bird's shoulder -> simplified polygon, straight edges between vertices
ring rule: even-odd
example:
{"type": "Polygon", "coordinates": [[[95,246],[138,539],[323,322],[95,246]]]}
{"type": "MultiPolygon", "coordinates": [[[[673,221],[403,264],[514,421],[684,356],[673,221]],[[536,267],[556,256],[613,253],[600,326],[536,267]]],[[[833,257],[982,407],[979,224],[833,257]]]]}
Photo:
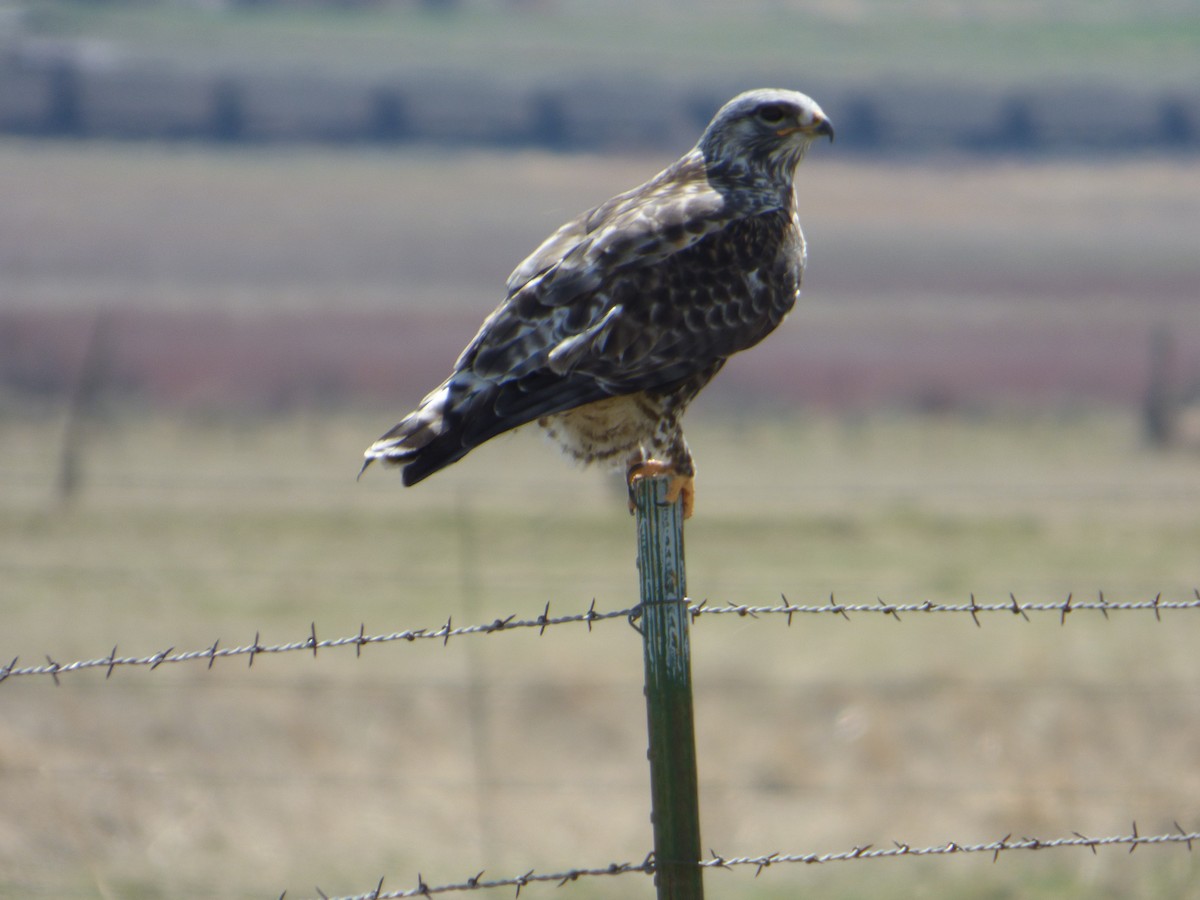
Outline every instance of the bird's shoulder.
{"type": "Polygon", "coordinates": [[[745,212],[734,195],[711,183],[702,155],[690,153],[642,185],[615,196],[566,223],[540,244],[511,274],[506,285],[510,296],[549,275],[548,281],[561,283],[559,290],[589,270],[593,275],[631,265],[648,265],[697,242],[745,212]]]}

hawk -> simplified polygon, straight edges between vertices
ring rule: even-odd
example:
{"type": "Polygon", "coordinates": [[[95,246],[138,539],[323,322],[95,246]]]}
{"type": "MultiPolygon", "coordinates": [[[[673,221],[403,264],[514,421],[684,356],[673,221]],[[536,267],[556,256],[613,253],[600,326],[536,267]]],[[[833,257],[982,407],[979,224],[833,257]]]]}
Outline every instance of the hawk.
{"type": "Polygon", "coordinates": [[[793,174],[814,139],[835,135],[831,122],[812,98],[790,90],[761,89],[739,94],[718,111],[693,149],[645,184],[618,195],[560,227],[514,270],[507,282],[507,294],[457,360],[450,376],[365,452],[364,470],[374,460],[403,467],[404,485],[414,485],[496,435],[535,420],[574,459],[624,468],[630,487],[636,478],[664,473],[670,476],[668,500],[682,499],[685,518],[693,512],[695,467],[680,425],[685,408],[733,354],[755,345],[779,325],[798,297],[807,252],[796,210],[793,174]]]}

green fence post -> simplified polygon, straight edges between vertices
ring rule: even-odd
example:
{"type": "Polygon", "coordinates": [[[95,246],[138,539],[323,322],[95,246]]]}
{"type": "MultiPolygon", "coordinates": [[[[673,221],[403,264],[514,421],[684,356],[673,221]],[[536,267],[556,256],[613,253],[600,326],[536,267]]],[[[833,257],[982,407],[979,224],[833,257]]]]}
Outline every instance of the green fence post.
{"type": "Polygon", "coordinates": [[[652,797],[652,816],[658,900],[703,900],[702,870],[698,865],[701,849],[690,657],[689,626],[681,503],[667,504],[668,477],[645,477],[635,482],[641,608],[652,797]]]}

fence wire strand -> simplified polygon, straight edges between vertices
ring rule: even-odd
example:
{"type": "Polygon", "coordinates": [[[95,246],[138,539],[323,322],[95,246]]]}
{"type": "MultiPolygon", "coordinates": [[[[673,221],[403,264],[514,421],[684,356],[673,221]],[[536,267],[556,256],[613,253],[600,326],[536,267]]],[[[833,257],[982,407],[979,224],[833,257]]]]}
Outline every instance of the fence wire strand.
{"type": "MultiPolygon", "coordinates": [[[[738,867],[754,867],[756,877],[771,866],[791,863],[818,864],[910,857],[928,857],[958,854],[991,854],[995,862],[1003,852],[1027,850],[1048,850],[1074,847],[1090,849],[1094,855],[1099,847],[1128,846],[1130,854],[1142,845],[1186,845],[1190,853],[1194,841],[1200,841],[1200,832],[1187,832],[1175,821],[1176,833],[1141,835],[1134,821],[1131,834],[1094,838],[1075,832],[1072,836],[1048,840],[1026,837],[1016,839],[1010,834],[998,840],[974,844],[954,842],[931,846],[915,846],[896,841],[889,847],[857,846],[849,850],[823,854],[791,854],[773,853],[761,856],[723,857],[710,850],[710,857],[699,862],[700,867],[730,869],[738,867]]],[[[418,873],[416,887],[384,892],[382,878],[373,891],[345,897],[331,897],[318,889],[321,900],[395,900],[399,898],[426,897],[436,894],[500,888],[515,888],[517,898],[525,886],[536,883],[554,883],[559,886],[585,878],[623,875],[632,873],[653,874],[657,867],[651,853],[641,862],[612,863],[606,866],[574,869],[552,873],[537,873],[531,870],[523,875],[508,878],[484,879],[483,872],[462,882],[434,886],[426,883],[418,873]]]]}
{"type": "MultiPolygon", "coordinates": [[[[282,644],[262,644],[260,631],[249,644],[223,648],[219,639],[206,648],[176,653],[174,646],[146,656],[120,656],[116,645],[107,656],[61,664],[46,654],[46,664],[19,667],[20,656],[0,667],[0,683],[19,676],[51,676],[57,685],[61,675],[96,668],[106,669],[106,678],[118,667],[148,667],[151,671],[164,664],[205,661],[210,670],[218,660],[246,657],[252,667],[257,656],[308,651],[315,657],[320,650],[354,647],[358,657],[366,646],[430,640],[446,643],[455,638],[537,629],[539,636],[552,627],[584,623],[591,632],[593,625],[622,619],[634,624],[640,615],[640,606],[598,613],[595,600],[583,613],[551,617],[549,602],[537,617],[520,619],[514,614],[482,624],[455,626],[450,618],[440,627],[411,629],[382,634],[367,634],[363,624],[357,634],[331,639],[318,639],[315,621],[304,639],[282,644]]],[[[1200,609],[1200,588],[1196,588],[1191,599],[1165,601],[1159,593],[1152,600],[1110,601],[1100,591],[1095,599],[1080,600],[1071,595],[1059,602],[1021,602],[1011,593],[1008,602],[978,603],[973,593],[967,603],[890,603],[878,598],[876,603],[839,603],[832,594],[828,603],[817,605],[793,605],[781,594],[781,603],[773,605],[708,605],[707,600],[688,604],[693,621],[708,617],[785,617],[789,626],[797,615],[837,615],[849,620],[852,614],[885,615],[900,621],[903,614],[968,614],[979,627],[983,615],[1008,613],[1029,620],[1031,614],[1056,613],[1062,625],[1073,612],[1098,611],[1107,619],[1110,612],[1152,612],[1159,622],[1163,611],[1200,609]]]]}

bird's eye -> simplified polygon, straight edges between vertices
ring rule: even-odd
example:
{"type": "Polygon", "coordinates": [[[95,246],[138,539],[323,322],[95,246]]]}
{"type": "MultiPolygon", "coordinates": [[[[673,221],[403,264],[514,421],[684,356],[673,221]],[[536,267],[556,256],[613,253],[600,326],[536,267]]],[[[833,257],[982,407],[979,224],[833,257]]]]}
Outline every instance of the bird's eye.
{"type": "Polygon", "coordinates": [[[774,104],[770,104],[761,107],[758,111],[758,115],[761,120],[770,124],[775,124],[781,121],[785,117],[785,112],[781,106],[774,104]]]}

